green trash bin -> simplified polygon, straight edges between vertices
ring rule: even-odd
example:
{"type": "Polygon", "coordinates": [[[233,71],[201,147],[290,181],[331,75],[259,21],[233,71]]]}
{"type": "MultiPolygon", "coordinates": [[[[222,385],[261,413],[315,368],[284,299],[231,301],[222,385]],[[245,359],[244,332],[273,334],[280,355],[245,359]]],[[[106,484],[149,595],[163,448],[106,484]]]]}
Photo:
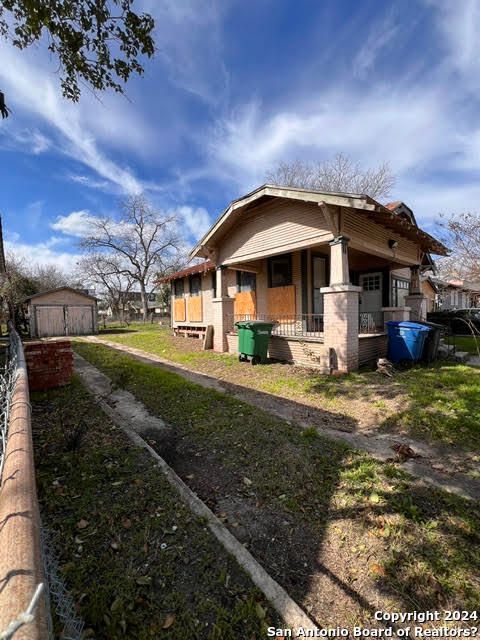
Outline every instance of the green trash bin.
{"type": "Polygon", "coordinates": [[[244,321],[236,322],[235,325],[238,331],[238,348],[240,361],[250,361],[252,365],[267,362],[267,357],[268,345],[272,330],[275,323],[271,322],[257,321],[252,320],[250,321],[244,321]]]}

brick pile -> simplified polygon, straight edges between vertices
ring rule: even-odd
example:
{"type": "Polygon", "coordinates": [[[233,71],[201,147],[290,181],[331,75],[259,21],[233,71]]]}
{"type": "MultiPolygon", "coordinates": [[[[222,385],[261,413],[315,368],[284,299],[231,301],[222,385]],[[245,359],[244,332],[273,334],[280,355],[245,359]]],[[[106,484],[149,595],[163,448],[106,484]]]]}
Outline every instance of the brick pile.
{"type": "Polygon", "coordinates": [[[42,390],[68,385],[71,381],[73,372],[73,353],[70,341],[37,341],[24,343],[24,349],[28,372],[29,386],[31,391],[42,390]]]}

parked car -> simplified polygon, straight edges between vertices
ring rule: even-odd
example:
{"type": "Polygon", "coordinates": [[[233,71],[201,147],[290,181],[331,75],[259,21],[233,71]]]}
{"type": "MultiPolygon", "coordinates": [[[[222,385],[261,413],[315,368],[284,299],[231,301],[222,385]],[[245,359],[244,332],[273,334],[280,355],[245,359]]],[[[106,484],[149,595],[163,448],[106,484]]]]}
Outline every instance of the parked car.
{"type": "Polygon", "coordinates": [[[468,325],[471,323],[479,333],[480,331],[480,308],[466,308],[468,309],[446,310],[435,311],[427,314],[427,320],[434,323],[440,324],[444,326],[453,333],[457,335],[467,335],[471,333],[471,331],[468,325]]]}

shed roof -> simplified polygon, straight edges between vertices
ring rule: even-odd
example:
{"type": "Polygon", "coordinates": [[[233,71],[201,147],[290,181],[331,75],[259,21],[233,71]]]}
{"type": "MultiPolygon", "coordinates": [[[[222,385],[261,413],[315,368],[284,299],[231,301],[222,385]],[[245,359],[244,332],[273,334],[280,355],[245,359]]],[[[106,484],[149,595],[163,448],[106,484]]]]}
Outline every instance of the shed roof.
{"type": "Polygon", "coordinates": [[[202,262],[183,269],[173,273],[161,278],[156,282],[161,283],[167,283],[167,282],[199,273],[205,273],[216,268],[213,262],[208,260],[202,262]]]}
{"type": "Polygon", "coordinates": [[[24,299],[24,303],[30,300],[47,294],[52,293],[58,292],[63,290],[73,292],[77,294],[88,298],[95,301],[98,301],[98,298],[95,297],[80,290],[67,286],[63,286],[43,291],[32,295],[24,299]]]}

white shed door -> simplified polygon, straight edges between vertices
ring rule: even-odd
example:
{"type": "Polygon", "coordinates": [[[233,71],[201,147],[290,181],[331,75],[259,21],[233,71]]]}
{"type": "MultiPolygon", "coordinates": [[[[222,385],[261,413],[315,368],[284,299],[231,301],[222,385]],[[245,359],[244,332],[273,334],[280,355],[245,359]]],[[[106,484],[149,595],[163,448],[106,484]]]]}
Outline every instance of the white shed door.
{"type": "Polygon", "coordinates": [[[38,337],[63,336],[65,335],[65,327],[64,310],[63,306],[35,306],[36,326],[36,333],[38,337]]]}
{"type": "Polygon", "coordinates": [[[84,335],[93,333],[93,306],[77,306],[69,305],[66,307],[67,325],[67,335],[84,335]]]}

